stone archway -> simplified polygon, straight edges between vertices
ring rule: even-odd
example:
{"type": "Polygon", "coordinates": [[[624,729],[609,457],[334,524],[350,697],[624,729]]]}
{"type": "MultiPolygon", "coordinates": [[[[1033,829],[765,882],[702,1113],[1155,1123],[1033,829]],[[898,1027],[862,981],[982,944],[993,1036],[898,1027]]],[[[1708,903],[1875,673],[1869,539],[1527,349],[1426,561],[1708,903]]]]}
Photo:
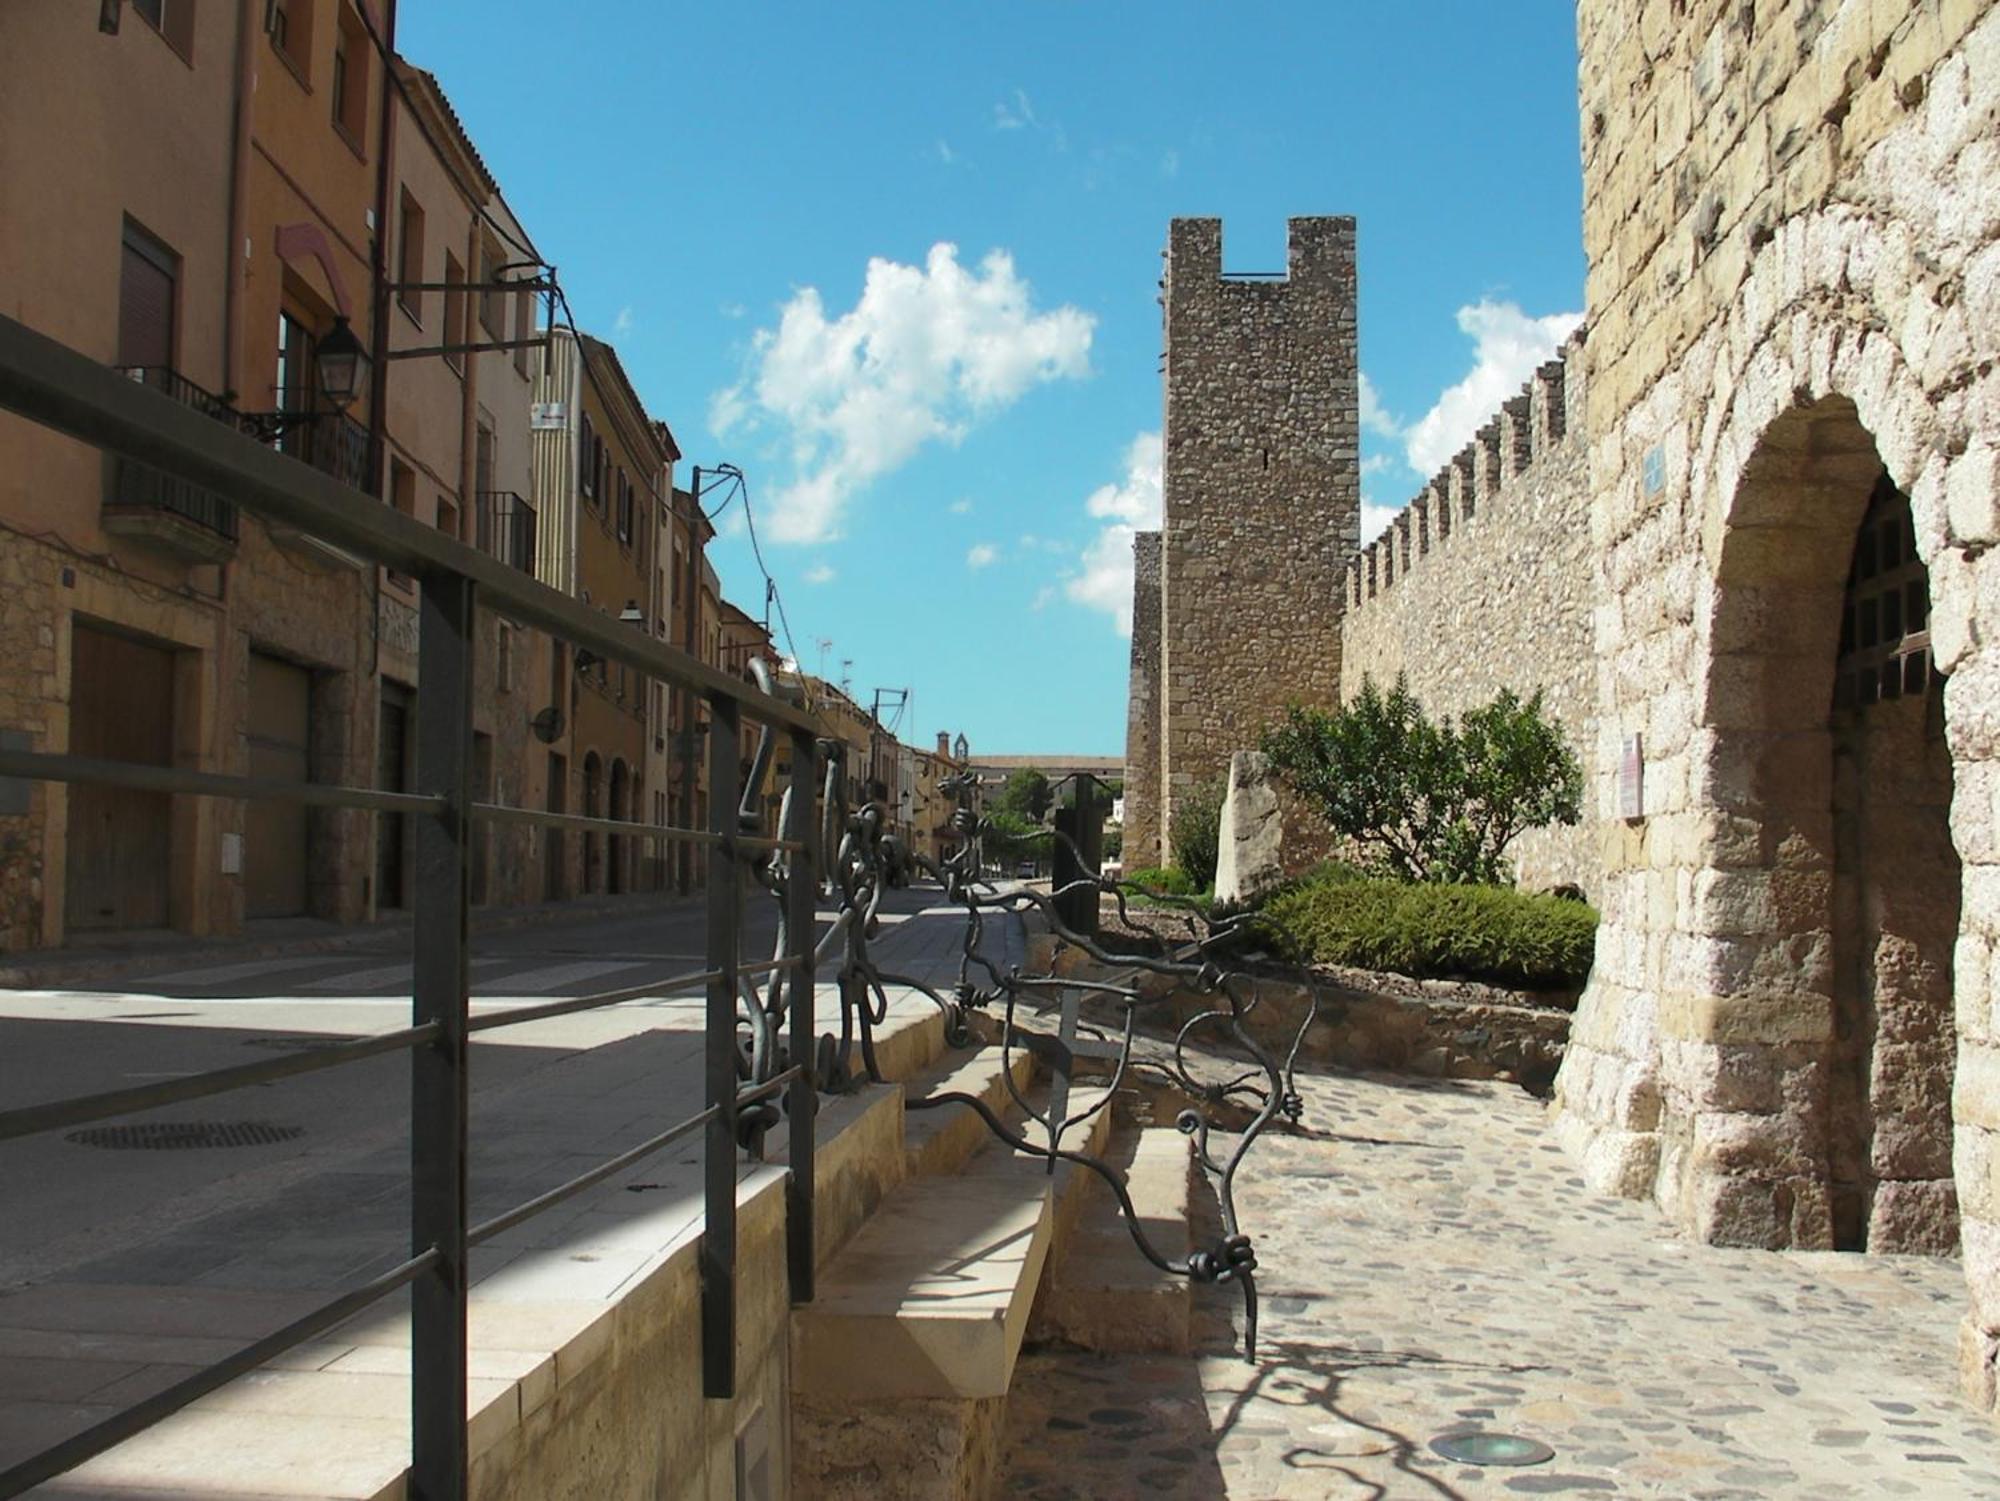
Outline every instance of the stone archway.
{"type": "Polygon", "coordinates": [[[1796,406],[1767,425],[1743,466],[1714,545],[1707,670],[1696,708],[1695,795],[1715,820],[1688,891],[1700,992],[1687,996],[1663,1042],[1660,1197],[1707,1240],[1754,1246],[1949,1251],[1957,1245],[1957,1207],[1951,1179],[1952,961],[1958,922],[1959,867],[1950,832],[1951,763],[1929,655],[1927,586],[1907,505],[1851,400],[1835,395],[1796,406]]]}

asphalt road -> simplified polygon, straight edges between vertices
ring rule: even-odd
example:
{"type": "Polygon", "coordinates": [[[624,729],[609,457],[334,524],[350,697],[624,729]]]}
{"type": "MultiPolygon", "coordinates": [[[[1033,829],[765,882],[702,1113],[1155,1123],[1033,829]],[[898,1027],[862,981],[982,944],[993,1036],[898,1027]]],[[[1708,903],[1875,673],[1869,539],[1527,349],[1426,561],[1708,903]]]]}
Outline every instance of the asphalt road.
{"type": "MultiPolygon", "coordinates": [[[[283,1138],[263,1144],[182,1150],[110,1148],[65,1129],[0,1144],[7,1213],[0,1217],[0,1289],[71,1272],[105,1258],[131,1257],[185,1227],[206,1223],[205,1243],[219,1244],[230,1214],[320,1185],[307,1199],[338,1239],[342,1174],[365,1162],[371,1175],[407,1155],[408,1061],[390,1055],[104,1123],[115,1126],[159,1122],[276,1128],[283,1138]]],[[[561,1135],[570,1119],[590,1118],[564,1150],[604,1155],[700,1108],[699,1073],[678,1066],[702,1023],[699,992],[661,983],[701,969],[705,916],[700,903],[662,903],[654,911],[628,910],[474,934],[472,960],[475,1013],[542,999],[662,985],[661,992],[611,1008],[479,1034],[472,1053],[473,1135],[513,1110],[540,1109],[547,1133],[561,1135]],[[611,1100],[638,1084],[622,1114],[587,1108],[592,1090],[611,1100]],[[568,1105],[533,1105],[560,1095],[568,1105]]],[[[410,1001],[408,937],[333,952],[234,959],[170,957],[94,988],[0,991],[0,1101],[16,1106],[147,1083],[263,1059],[331,1037],[366,1035],[407,1024],[410,1001]]],[[[502,1194],[525,1183],[526,1166],[474,1153],[474,1184],[502,1194]]],[[[753,898],[746,917],[745,956],[766,953],[775,929],[775,904],[753,898]]],[[[888,933],[938,897],[935,887],[891,893],[888,933]]],[[[532,1177],[548,1176],[538,1155],[532,1177]]]]}

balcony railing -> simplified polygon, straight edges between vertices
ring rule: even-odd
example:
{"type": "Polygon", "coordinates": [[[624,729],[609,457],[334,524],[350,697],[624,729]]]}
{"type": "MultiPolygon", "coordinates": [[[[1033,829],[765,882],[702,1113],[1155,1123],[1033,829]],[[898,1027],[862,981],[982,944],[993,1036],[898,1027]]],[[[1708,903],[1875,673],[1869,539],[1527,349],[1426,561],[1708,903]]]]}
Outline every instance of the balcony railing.
{"type": "MultiPolygon", "coordinates": [[[[238,535],[237,507],[211,490],[128,457],[115,460],[103,518],[106,530],[119,535],[141,537],[205,561],[218,561],[232,554],[238,535]]],[[[167,366],[122,366],[119,373],[230,426],[238,425],[238,415],[226,402],[167,366]]]]}
{"type": "Polygon", "coordinates": [[[536,512],[524,498],[512,491],[479,491],[476,496],[475,538],[477,547],[496,559],[531,575],[535,572],[536,512]]]}
{"type": "Polygon", "coordinates": [[[339,411],[243,413],[241,421],[245,429],[272,442],[280,450],[346,485],[370,495],[380,494],[371,463],[371,447],[368,430],[339,411]]]}

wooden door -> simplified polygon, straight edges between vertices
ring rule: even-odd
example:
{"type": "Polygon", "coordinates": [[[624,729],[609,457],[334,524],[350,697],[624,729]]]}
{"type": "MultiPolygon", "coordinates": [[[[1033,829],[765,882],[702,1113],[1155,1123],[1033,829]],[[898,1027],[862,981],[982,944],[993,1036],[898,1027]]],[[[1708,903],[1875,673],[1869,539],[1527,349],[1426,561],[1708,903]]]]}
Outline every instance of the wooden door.
{"type": "MultiPolygon", "coordinates": [[[[71,931],[165,927],[169,920],[169,871],[172,840],[172,797],[168,794],[73,782],[68,791],[68,836],[65,879],[67,928],[71,931]]],[[[73,628],[69,751],[74,755],[157,765],[173,763],[175,658],[172,650],[77,622],[73,628]]]]}
{"type": "MultiPolygon", "coordinates": [[[[246,843],[244,873],[245,913],[251,918],[301,915],[307,911],[310,837],[309,809],[303,804],[280,799],[254,799],[245,802],[246,843]]],[[[248,775],[302,782],[309,779],[311,674],[307,670],[273,657],[251,654],[247,716],[248,775]]]]}

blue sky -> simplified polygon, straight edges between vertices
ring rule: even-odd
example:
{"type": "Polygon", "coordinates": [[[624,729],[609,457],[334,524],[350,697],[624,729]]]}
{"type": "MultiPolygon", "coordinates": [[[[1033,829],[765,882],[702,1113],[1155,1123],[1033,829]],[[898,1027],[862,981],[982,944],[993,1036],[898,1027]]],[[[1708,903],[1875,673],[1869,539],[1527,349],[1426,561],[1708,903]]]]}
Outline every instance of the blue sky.
{"type": "MultiPolygon", "coordinates": [[[[1229,270],[1282,270],[1286,216],[1348,212],[1359,217],[1361,364],[1377,405],[1364,413],[1365,532],[1408,497],[1525,376],[1582,307],[1573,6],[1553,0],[1264,3],[757,3],[693,6],[602,0],[555,8],[522,0],[402,0],[400,50],[437,74],[588,330],[615,343],[641,394],[694,463],[741,464],[802,660],[869,698],[877,686],[912,690],[906,739],[963,731],[978,751],[1117,754],[1125,740],[1127,535],[1156,508],[1160,327],[1155,285],[1170,217],[1221,215],[1229,270]]],[[[755,613],[764,589],[744,536],[735,528],[718,541],[715,559],[730,595],[755,613]]]]}

